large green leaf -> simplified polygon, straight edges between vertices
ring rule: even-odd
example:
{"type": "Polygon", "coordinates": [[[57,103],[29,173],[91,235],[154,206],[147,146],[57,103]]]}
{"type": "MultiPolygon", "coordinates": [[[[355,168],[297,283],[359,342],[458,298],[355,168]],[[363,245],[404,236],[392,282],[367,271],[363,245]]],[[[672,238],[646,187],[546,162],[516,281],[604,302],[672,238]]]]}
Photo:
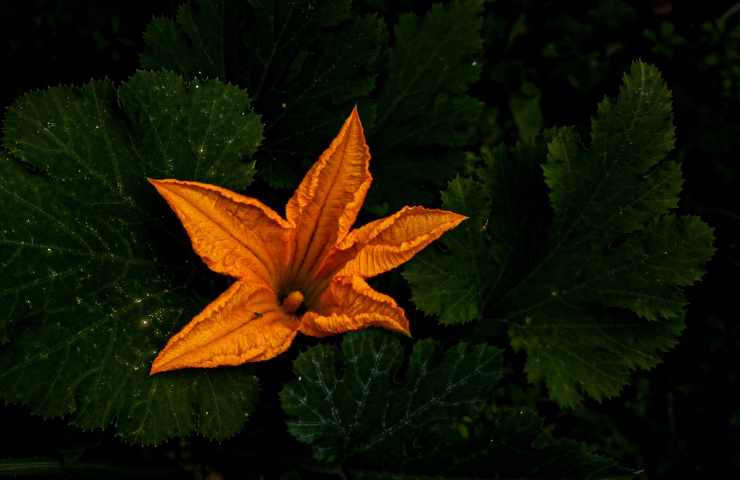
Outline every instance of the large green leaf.
{"type": "MultiPolygon", "coordinates": [[[[415,304],[428,313],[440,315],[442,323],[459,323],[485,316],[480,333],[498,334],[503,326],[508,327],[513,347],[528,352],[527,371],[531,381],[545,381],[553,398],[566,407],[580,403],[584,394],[599,399],[616,395],[634,370],[652,368],[659,360],[659,355],[673,346],[683,327],[683,312],[686,302],[682,288],[698,281],[713,250],[711,229],[699,219],[668,214],[677,204],[681,184],[680,165],[665,157],[672,146],[673,134],[670,95],[656,68],[638,62],[632,66],[617,100],[604,99],[593,121],[591,146],[585,147],[572,127],[548,131],[547,155],[541,138],[514,148],[501,147],[483,154],[482,166],[477,167],[465,190],[489,197],[489,209],[473,217],[488,227],[445,255],[430,263],[423,255],[411,264],[405,275],[412,284],[415,304]],[[469,292],[466,311],[455,305],[462,291],[469,292]],[[435,270],[435,265],[449,265],[449,271],[435,270]],[[443,295],[454,286],[458,295],[443,295]],[[552,212],[545,210],[549,202],[552,212]]],[[[445,193],[447,198],[459,190],[454,182],[445,193]]]]}
{"type": "Polygon", "coordinates": [[[320,462],[336,462],[352,478],[380,479],[447,478],[603,478],[618,471],[612,461],[598,455],[577,442],[557,440],[546,433],[542,420],[528,409],[490,408],[487,399],[501,377],[501,356],[499,350],[491,346],[460,343],[443,353],[431,339],[417,342],[407,360],[399,341],[387,332],[369,331],[344,336],[340,352],[327,345],[317,346],[301,354],[295,362],[294,369],[297,380],[287,385],[281,393],[283,407],[289,418],[288,429],[300,440],[313,446],[314,455],[320,462]]]}
{"type": "Polygon", "coordinates": [[[289,417],[288,428],[297,438],[312,445],[317,460],[334,461],[381,454],[387,463],[402,462],[407,455],[414,456],[428,444],[430,433],[468,411],[477,403],[483,402],[501,375],[500,350],[490,346],[458,344],[443,354],[432,340],[417,341],[405,370],[399,371],[405,357],[400,342],[391,333],[375,330],[349,334],[344,337],[340,354],[327,344],[314,347],[300,355],[293,366],[297,381],[287,385],[281,393],[282,406],[289,417]]]}
{"type": "Polygon", "coordinates": [[[226,369],[148,376],[149,364],[168,338],[204,304],[190,278],[201,262],[193,257],[186,236],[148,182],[146,177],[170,177],[237,186],[247,185],[254,171],[245,161],[261,141],[261,126],[243,91],[216,81],[188,84],[175,74],[139,72],[116,91],[108,81],[94,81],[81,88],[59,87],[23,96],[7,112],[3,145],[9,154],[0,158],[0,263],[0,333],[7,342],[0,347],[0,394],[5,400],[29,405],[35,413],[46,416],[68,415],[73,423],[87,430],[115,425],[117,434],[132,442],[155,443],[173,436],[196,432],[211,438],[224,438],[239,430],[255,404],[256,380],[246,369],[226,369]]]}
{"type": "Polygon", "coordinates": [[[554,213],[549,250],[525,279],[512,289],[503,303],[509,315],[523,320],[510,330],[513,345],[529,352],[527,370],[531,380],[545,380],[552,397],[568,407],[579,403],[584,392],[597,399],[616,395],[635,368],[652,368],[659,360],[659,355],[673,346],[682,329],[685,298],[681,289],[700,279],[712,250],[713,237],[710,228],[697,218],[664,215],[677,204],[681,184],[680,165],[664,158],[673,145],[673,127],[669,92],[656,68],[637,62],[626,76],[616,102],[605,98],[592,122],[591,145],[585,148],[572,128],[553,131],[544,172],[554,213]],[[641,318],[626,318],[612,312],[612,308],[627,309],[641,318]]]}

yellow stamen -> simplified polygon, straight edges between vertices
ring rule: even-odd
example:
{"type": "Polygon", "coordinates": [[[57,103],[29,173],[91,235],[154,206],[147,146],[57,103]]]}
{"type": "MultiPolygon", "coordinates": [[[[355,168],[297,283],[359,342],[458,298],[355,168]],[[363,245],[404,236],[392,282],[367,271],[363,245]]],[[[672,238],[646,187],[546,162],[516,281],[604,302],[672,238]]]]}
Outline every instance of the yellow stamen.
{"type": "Polygon", "coordinates": [[[304,299],[304,295],[299,291],[293,291],[285,297],[282,303],[282,307],[285,312],[291,314],[295,312],[300,308],[303,303],[304,299]]]}

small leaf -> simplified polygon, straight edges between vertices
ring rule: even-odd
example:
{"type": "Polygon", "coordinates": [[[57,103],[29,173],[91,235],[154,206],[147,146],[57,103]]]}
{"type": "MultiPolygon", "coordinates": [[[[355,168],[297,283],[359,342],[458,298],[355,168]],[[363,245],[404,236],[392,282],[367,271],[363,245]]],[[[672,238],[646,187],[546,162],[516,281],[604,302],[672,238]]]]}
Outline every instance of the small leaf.
{"type": "Polygon", "coordinates": [[[541,97],[541,92],[536,86],[530,83],[524,83],[520,92],[513,96],[509,102],[511,111],[519,133],[519,138],[526,143],[532,143],[542,128],[544,121],[540,105],[541,97]]]}
{"type": "Polygon", "coordinates": [[[200,77],[224,79],[225,67],[224,54],[224,29],[225,11],[224,0],[198,0],[195,7],[181,5],[178,9],[176,19],[154,18],[147,27],[144,33],[144,39],[147,45],[157,46],[141,53],[141,65],[147,69],[156,69],[168,67],[188,78],[200,77]]]}

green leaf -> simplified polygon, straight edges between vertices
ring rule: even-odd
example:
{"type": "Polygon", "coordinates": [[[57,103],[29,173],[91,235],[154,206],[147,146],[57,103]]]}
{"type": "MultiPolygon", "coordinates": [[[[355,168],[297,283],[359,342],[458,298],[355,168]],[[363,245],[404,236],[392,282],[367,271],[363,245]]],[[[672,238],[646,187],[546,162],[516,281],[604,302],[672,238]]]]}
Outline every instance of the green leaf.
{"type": "Polygon", "coordinates": [[[543,234],[546,230],[547,208],[540,165],[545,149],[539,141],[512,149],[501,146],[493,149],[484,148],[482,152],[483,165],[473,166],[475,178],[458,178],[449,183],[448,187],[442,194],[444,208],[467,215],[471,218],[443,237],[409,263],[403,274],[412,287],[413,303],[426,314],[438,316],[441,324],[461,324],[482,318],[484,304],[490,296],[516,283],[518,275],[532,266],[532,253],[543,249],[543,234]]]}
{"type": "Polygon", "coordinates": [[[549,154],[543,169],[554,214],[549,250],[519,284],[513,287],[498,306],[520,322],[509,331],[513,347],[528,351],[527,371],[531,381],[545,380],[552,398],[564,406],[574,406],[582,400],[583,392],[596,399],[615,396],[628,381],[631,370],[651,368],[659,362],[659,354],[671,348],[682,330],[685,299],[681,289],[699,280],[713,251],[711,230],[699,218],[665,215],[677,205],[681,182],[679,165],[664,158],[674,143],[670,96],[656,68],[638,62],[633,65],[616,100],[603,100],[593,121],[590,147],[584,147],[573,129],[550,131],[549,154]],[[625,318],[620,312],[616,321],[612,308],[629,310],[641,318],[625,318]]]}
{"type": "Polygon", "coordinates": [[[574,130],[569,128],[554,131],[548,146],[550,153],[543,169],[556,219],[554,228],[561,241],[596,242],[603,244],[619,235],[637,230],[647,221],[676,207],[681,186],[680,167],[676,162],[662,160],[673,147],[674,131],[671,107],[671,95],[656,68],[636,61],[625,76],[619,96],[615,102],[607,98],[601,102],[592,123],[591,147],[584,148],[574,130]]]}
{"type": "Polygon", "coordinates": [[[190,280],[200,261],[193,256],[186,235],[146,179],[150,177],[170,177],[246,186],[254,170],[243,161],[254,152],[261,138],[261,126],[244,92],[215,80],[189,85],[175,74],[139,72],[116,91],[109,81],[94,81],[80,88],[60,87],[23,96],[7,111],[3,144],[9,155],[0,158],[0,256],[3,274],[0,279],[0,333],[10,341],[0,348],[0,395],[4,400],[29,405],[37,415],[68,417],[72,423],[87,430],[115,426],[116,434],[131,442],[154,443],[195,432],[218,440],[239,431],[256,400],[256,379],[245,369],[190,371],[148,377],[149,365],[168,337],[196,313],[203,302],[197,300],[203,288],[190,280]]]}
{"type": "Polygon", "coordinates": [[[348,334],[343,340],[340,353],[326,344],[314,347],[301,354],[293,364],[297,380],[287,385],[281,393],[282,406],[289,418],[288,428],[295,437],[312,446],[316,459],[322,462],[339,462],[351,478],[443,478],[460,476],[479,478],[604,478],[618,471],[613,461],[600,456],[577,442],[556,439],[545,433],[543,422],[536,414],[526,409],[490,408],[486,396],[496,387],[501,375],[501,351],[490,346],[459,343],[443,353],[432,340],[423,340],[416,343],[406,363],[401,345],[392,334],[380,330],[348,334]]]}
{"type": "Polygon", "coordinates": [[[519,137],[523,142],[528,143],[533,142],[543,126],[544,121],[540,105],[541,97],[541,92],[535,85],[527,82],[522,85],[521,91],[512,97],[509,103],[512,114],[519,133],[519,137]]]}
{"type": "Polygon", "coordinates": [[[141,53],[141,64],[143,68],[150,69],[168,68],[190,78],[197,77],[218,78],[223,79],[225,71],[224,48],[224,0],[198,0],[195,8],[185,5],[180,6],[175,19],[161,18],[154,18],[147,27],[144,33],[144,40],[147,45],[156,47],[141,53]]]}
{"type": "Polygon", "coordinates": [[[390,465],[370,465],[365,468],[347,468],[353,478],[368,480],[375,479],[388,479],[407,480],[425,478],[465,478],[498,479],[502,478],[601,479],[632,478],[629,471],[620,467],[612,460],[598,454],[584,444],[572,440],[556,438],[547,433],[543,420],[533,411],[525,408],[486,406],[477,409],[473,414],[451,424],[440,442],[422,453],[410,463],[406,464],[401,472],[393,472],[390,465]]]}
{"type": "Polygon", "coordinates": [[[412,285],[412,299],[417,308],[430,315],[437,315],[441,324],[464,323],[481,318],[481,309],[486,286],[493,272],[491,268],[492,257],[488,249],[485,231],[488,227],[488,213],[490,202],[487,192],[470,179],[456,178],[450,182],[448,188],[443,194],[443,208],[472,217],[443,237],[416,257],[403,272],[403,276],[412,285]]]}
{"type": "Polygon", "coordinates": [[[287,385],[280,394],[283,407],[289,418],[287,427],[295,437],[313,446],[314,456],[321,461],[340,461],[352,458],[383,458],[386,465],[400,464],[429,447],[429,434],[468,412],[476,404],[481,402],[500,377],[501,358],[499,349],[484,345],[458,344],[443,354],[432,340],[416,342],[406,368],[400,371],[404,358],[402,347],[396,337],[386,332],[375,330],[349,334],[344,337],[340,354],[328,345],[316,346],[301,354],[295,362],[294,369],[297,381],[287,385]]]}
{"type": "MultiPolygon", "coordinates": [[[[411,283],[414,303],[427,313],[439,315],[441,323],[460,323],[481,316],[488,320],[479,326],[479,334],[496,335],[506,326],[514,348],[528,352],[526,370],[531,381],[545,381],[551,397],[565,407],[579,404],[585,394],[597,400],[617,395],[634,370],[651,368],[658,363],[660,354],[672,348],[683,328],[683,312],[687,302],[682,289],[699,280],[713,251],[711,229],[699,219],[668,214],[677,204],[681,184],[680,165],[665,158],[673,143],[673,128],[669,93],[655,68],[637,62],[628,74],[617,100],[603,100],[593,121],[591,146],[584,146],[572,127],[548,131],[546,148],[539,136],[529,143],[483,151],[481,163],[472,170],[472,177],[451,185],[445,195],[488,197],[488,207],[476,213],[448,204],[487,226],[485,231],[468,230],[469,239],[447,253],[432,252],[413,261],[405,274],[411,283]],[[462,311],[455,302],[473,298],[462,311]]],[[[458,239],[464,230],[459,229],[444,238],[458,239]]]]}
{"type": "Polygon", "coordinates": [[[659,361],[659,354],[672,348],[683,329],[683,309],[687,303],[679,287],[692,284],[703,275],[705,261],[711,256],[713,239],[710,228],[696,217],[664,216],[606,255],[582,254],[561,254],[531,280],[527,290],[530,297],[519,300],[525,307],[515,313],[517,317],[524,316],[524,321],[510,330],[513,346],[528,352],[527,372],[531,381],[545,380],[552,397],[564,406],[574,406],[581,402],[583,392],[596,399],[616,396],[629,379],[632,370],[653,368],[659,361]],[[629,315],[613,308],[626,309],[640,316],[629,315]]]}
{"type": "Polygon", "coordinates": [[[429,193],[438,191],[457,171],[461,164],[460,148],[473,142],[483,104],[467,93],[480,74],[482,6],[481,0],[457,0],[445,5],[435,5],[425,14],[401,14],[390,43],[386,22],[382,15],[369,14],[345,0],[318,3],[312,0],[248,2],[201,0],[190,6],[182,6],[176,20],[155,19],[145,34],[147,49],[141,61],[148,68],[166,68],[190,77],[218,76],[247,89],[254,98],[255,110],[260,113],[265,124],[265,141],[258,155],[261,178],[276,188],[293,188],[300,180],[300,175],[324,149],[354,105],[358,104],[374,159],[372,169],[377,180],[369,195],[368,206],[377,210],[385,203],[394,210],[405,204],[437,200],[429,193]],[[226,59],[223,71],[211,67],[212,59],[226,59]],[[221,42],[200,40],[221,37],[221,42]]]}
{"type": "Polygon", "coordinates": [[[141,72],[118,90],[122,108],[133,121],[130,127],[138,140],[136,148],[146,152],[148,162],[152,163],[152,173],[164,177],[172,177],[177,164],[189,157],[188,166],[193,169],[184,173],[193,178],[203,178],[223,186],[241,190],[251,183],[254,172],[254,163],[248,164],[243,161],[255,153],[261,141],[262,128],[259,117],[251,112],[250,101],[244,91],[215,80],[197,81],[187,85],[176,75],[141,72]]]}
{"type": "Polygon", "coordinates": [[[385,152],[399,145],[410,146],[456,146],[467,145],[475,134],[482,103],[466,95],[470,85],[478,79],[481,50],[482,2],[478,0],[456,0],[447,5],[435,4],[424,17],[413,14],[402,14],[394,32],[396,42],[389,52],[388,74],[378,100],[378,120],[374,138],[378,143],[377,151],[385,152]]]}
{"type": "Polygon", "coordinates": [[[387,203],[392,211],[406,204],[429,202],[428,192],[439,191],[461,168],[460,158],[454,154],[455,150],[473,143],[484,104],[468,94],[470,87],[479,78],[482,53],[481,29],[482,25],[482,3],[478,0],[457,0],[444,5],[435,3],[429,12],[422,16],[414,14],[402,14],[394,30],[395,43],[388,53],[387,74],[377,95],[377,117],[369,141],[374,160],[373,167],[377,180],[369,193],[368,204],[387,203]]]}
{"type": "MultiPolygon", "coordinates": [[[[261,169],[272,186],[293,188],[300,180],[300,173],[326,146],[326,138],[332,138],[354,105],[374,88],[379,53],[387,42],[385,24],[373,15],[350,14],[351,1],[343,0],[318,3],[312,0],[243,2],[216,0],[200,0],[196,7],[182,6],[177,21],[155,20],[144,35],[148,50],[141,58],[145,67],[171,69],[190,77],[199,76],[199,71],[222,78],[246,88],[254,99],[255,110],[262,115],[265,125],[265,141],[260,152],[261,169]],[[210,41],[204,50],[193,51],[185,23],[181,18],[204,17],[203,27],[197,31],[205,38],[219,38],[220,42],[210,41]],[[223,72],[210,67],[210,58],[226,58],[223,72]],[[183,57],[190,59],[183,64],[183,57]]],[[[360,108],[365,124],[371,126],[374,108],[360,108]]]]}

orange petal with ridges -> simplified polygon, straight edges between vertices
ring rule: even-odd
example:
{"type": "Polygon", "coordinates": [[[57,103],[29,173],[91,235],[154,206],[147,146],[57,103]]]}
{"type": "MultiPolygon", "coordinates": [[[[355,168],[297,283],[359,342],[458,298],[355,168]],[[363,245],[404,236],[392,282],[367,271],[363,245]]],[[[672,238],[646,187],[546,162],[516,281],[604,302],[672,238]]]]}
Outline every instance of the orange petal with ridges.
{"type": "Polygon", "coordinates": [[[319,264],[327,252],[340,240],[344,237],[352,226],[363,203],[372,180],[369,170],[370,154],[356,107],[345,122],[339,133],[304,178],[287,205],[286,214],[289,221],[296,225],[296,260],[293,269],[299,279],[305,279],[319,264]]]}
{"type": "Polygon", "coordinates": [[[270,359],[287,350],[296,334],[299,323],[296,317],[286,314],[277,303],[277,295],[270,288],[237,281],[179,332],[170,339],[165,347],[154,360],[150,374],[184,368],[209,368],[226,365],[233,365],[270,359]]]}
{"type": "Polygon", "coordinates": [[[454,228],[468,217],[450,211],[420,207],[405,207],[393,215],[372,222],[351,232],[337,247],[327,260],[325,268],[330,269],[333,261],[337,266],[345,262],[338,275],[358,275],[368,278],[393,269],[409,260],[420,251],[447,231],[454,228]]]}
{"type": "Polygon", "coordinates": [[[348,276],[346,277],[335,277],[319,299],[319,304],[311,307],[311,311],[307,312],[301,319],[300,331],[307,335],[320,337],[372,327],[379,327],[410,335],[409,324],[404,312],[391,297],[374,290],[360,276],[348,276]]]}
{"type": "Polygon", "coordinates": [[[256,200],[213,185],[187,181],[149,179],[179,217],[191,240],[194,249],[212,270],[235,277],[262,282],[276,288],[286,264],[292,259],[292,226],[267,206],[256,200]]]}

